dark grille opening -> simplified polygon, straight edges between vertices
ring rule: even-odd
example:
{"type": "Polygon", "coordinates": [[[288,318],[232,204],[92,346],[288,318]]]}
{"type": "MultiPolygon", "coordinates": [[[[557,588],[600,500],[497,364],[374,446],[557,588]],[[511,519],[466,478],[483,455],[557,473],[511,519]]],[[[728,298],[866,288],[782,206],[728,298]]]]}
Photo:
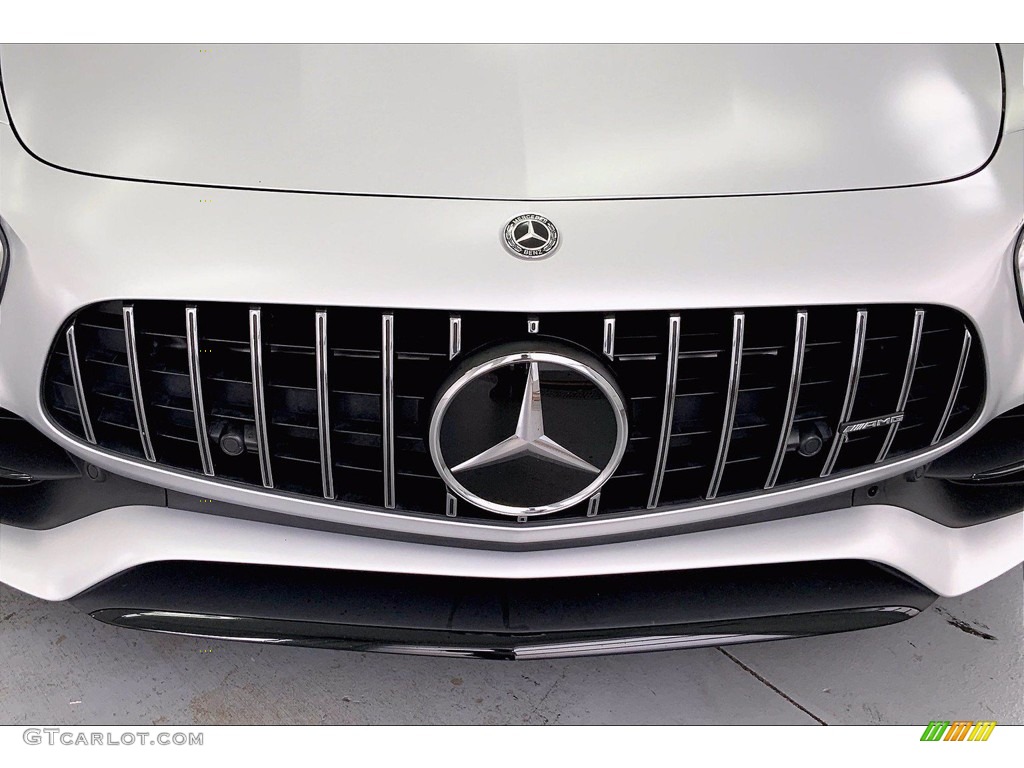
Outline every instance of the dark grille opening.
{"type": "MultiPolygon", "coordinates": [[[[175,312],[173,306],[157,303],[148,303],[137,306],[135,319],[141,387],[144,392],[152,393],[145,402],[147,420],[157,462],[192,471],[200,471],[201,467],[190,386],[186,335],[181,312],[175,312]]],[[[131,389],[126,392],[127,402],[131,402],[131,389]]],[[[121,332],[123,343],[124,333],[122,325],[121,332]]]]}
{"type": "MultiPolygon", "coordinates": [[[[207,445],[217,479],[264,487],[255,390],[265,403],[265,455],[275,490],[323,500],[330,481],[336,502],[381,508],[390,482],[398,512],[444,517],[447,490],[428,452],[428,432],[433,405],[446,378],[462,357],[495,344],[531,338],[527,323],[538,322],[535,338],[554,339],[589,352],[610,368],[625,397],[629,424],[627,447],[617,471],[601,490],[599,515],[644,512],[653,496],[661,507],[703,503],[718,482],[716,498],[755,493],[860,470],[929,448],[966,428],[980,410],[985,384],[980,346],[968,322],[955,310],[935,307],[889,306],[541,314],[260,306],[262,368],[255,387],[248,304],[143,301],[107,302],[78,311],[53,345],[42,388],[47,411],[59,427],[84,440],[88,420],[99,448],[145,461],[130,372],[124,308],[133,308],[140,402],[156,462],[188,473],[203,473],[202,444],[207,445]],[[383,314],[393,317],[393,441],[384,432],[383,314]],[[318,396],[317,311],[326,313],[324,414],[318,396]],[[679,317],[678,362],[672,388],[666,386],[670,317],[679,317]],[[871,422],[896,415],[903,386],[909,385],[899,426],[871,422]],[[197,332],[192,351],[186,323],[186,307],[195,307],[197,332]],[[84,419],[76,391],[76,375],[84,393],[89,417],[84,419]],[[192,408],[197,386],[204,405],[200,419],[192,408]],[[322,460],[322,431],[332,461],[327,469],[322,460]],[[662,433],[668,392],[673,412],[662,433]],[[69,354],[68,330],[75,340],[76,359],[69,354]],[[608,348],[608,320],[613,320],[613,349],[608,348]],[[793,379],[796,361],[802,360],[801,377],[793,379]],[[800,316],[805,317],[805,336],[798,335],[800,316]],[[459,318],[457,345],[452,317],[459,318]],[[916,312],[924,313],[915,335],[916,312]],[[655,476],[663,454],[663,476],[655,476]]],[[[509,521],[459,500],[458,518],[509,521]]],[[[584,517],[589,505],[584,503],[539,520],[551,522],[584,517]]]]}
{"type": "Polygon", "coordinates": [[[127,361],[124,326],[119,302],[107,302],[82,311],[76,319],[75,329],[82,386],[90,396],[89,409],[97,443],[116,452],[142,458],[143,452],[131,392],[127,361]]]}

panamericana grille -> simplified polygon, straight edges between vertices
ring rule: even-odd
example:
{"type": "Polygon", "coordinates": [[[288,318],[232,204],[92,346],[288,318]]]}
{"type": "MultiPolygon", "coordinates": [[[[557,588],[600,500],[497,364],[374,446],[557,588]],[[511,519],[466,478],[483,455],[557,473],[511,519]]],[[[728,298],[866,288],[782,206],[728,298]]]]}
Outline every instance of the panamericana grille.
{"type": "Polygon", "coordinates": [[[53,420],[71,435],[110,452],[222,480],[351,505],[393,509],[410,514],[484,520],[499,524],[517,524],[465,503],[452,504],[427,451],[427,427],[440,384],[465,354],[505,341],[553,337],[604,358],[627,398],[630,434],[624,459],[597,499],[528,523],[534,525],[596,515],[628,514],[768,491],[856,471],[927,449],[964,429],[978,413],[985,389],[981,349],[967,320],[953,309],[927,306],[881,306],[526,314],[142,301],[110,301],[76,312],[54,344],[43,384],[45,406],[53,420]]]}

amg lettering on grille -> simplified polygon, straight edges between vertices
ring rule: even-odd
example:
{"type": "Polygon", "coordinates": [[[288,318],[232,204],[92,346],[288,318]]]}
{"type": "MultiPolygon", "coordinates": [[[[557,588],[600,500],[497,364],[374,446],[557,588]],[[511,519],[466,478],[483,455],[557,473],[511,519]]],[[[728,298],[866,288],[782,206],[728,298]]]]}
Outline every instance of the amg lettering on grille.
{"type": "Polygon", "coordinates": [[[845,424],[841,430],[844,435],[850,433],[883,426],[887,426],[901,423],[904,417],[903,413],[899,413],[879,418],[852,423],[845,424]]]}

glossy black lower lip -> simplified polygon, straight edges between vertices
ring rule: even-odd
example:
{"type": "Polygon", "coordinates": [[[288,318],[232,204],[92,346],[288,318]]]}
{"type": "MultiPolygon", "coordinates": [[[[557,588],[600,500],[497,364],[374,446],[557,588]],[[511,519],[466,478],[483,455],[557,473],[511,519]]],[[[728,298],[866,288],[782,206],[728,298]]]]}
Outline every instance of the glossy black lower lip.
{"type": "Polygon", "coordinates": [[[437,577],[215,563],[176,562],[147,564],[119,574],[75,597],[72,602],[101,621],[123,627],[213,638],[337,649],[499,659],[523,659],[654,651],[821,634],[882,626],[907,619],[932,603],[935,594],[882,566],[866,562],[836,561],[607,576],[526,580],[437,577]]]}
{"type": "MultiPolygon", "coordinates": [[[[111,609],[94,612],[91,617],[116,626],[201,638],[353,651],[499,660],[527,660],[664,651],[783,639],[802,636],[809,633],[771,633],[708,631],[687,634],[682,628],[655,635],[630,635],[553,640],[542,637],[527,637],[476,635],[433,637],[426,636],[392,637],[390,631],[378,629],[380,636],[365,636],[368,629],[341,625],[314,625],[312,634],[304,623],[212,615],[111,609]]],[[[918,612],[907,607],[879,609],[906,618],[918,612]]]]}

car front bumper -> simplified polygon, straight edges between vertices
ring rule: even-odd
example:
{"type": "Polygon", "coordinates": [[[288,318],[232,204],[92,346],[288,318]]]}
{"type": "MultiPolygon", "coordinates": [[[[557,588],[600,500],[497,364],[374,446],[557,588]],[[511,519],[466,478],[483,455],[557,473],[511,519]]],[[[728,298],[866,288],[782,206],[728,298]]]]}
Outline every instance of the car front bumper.
{"type": "MultiPolygon", "coordinates": [[[[567,525],[489,527],[275,496],[178,474],[83,447],[56,428],[41,408],[40,386],[48,350],[66,318],[87,304],[118,298],[543,312],[883,303],[945,304],[965,313],[977,329],[987,371],[985,404],[976,424],[940,452],[953,451],[996,416],[1024,403],[1024,326],[1012,270],[1013,251],[1024,208],[1024,133],[1019,128],[1024,104],[1007,102],[1009,130],[988,166],[959,181],[911,188],[729,198],[570,200],[535,202],[386,198],[196,188],[93,177],[52,168],[29,155],[0,118],[4,228],[9,240],[9,272],[0,310],[0,405],[28,421],[54,443],[104,471],[166,490],[166,503],[120,504],[48,528],[0,524],[0,581],[51,601],[75,598],[120,574],[155,563],[233,563],[301,569],[520,581],[853,561],[889,567],[934,595],[962,594],[1024,560],[1024,500],[997,519],[952,527],[894,503],[826,503],[787,517],[786,509],[843,495],[901,476],[937,456],[920,456],[848,477],[752,498],[567,525]],[[499,226],[527,206],[556,219],[566,237],[556,257],[532,264],[511,259],[498,244],[499,226]],[[174,503],[182,495],[205,500],[202,512],[174,503]],[[218,515],[218,504],[237,511],[218,515]]],[[[718,637],[715,618],[697,622],[703,637],[718,637]]],[[[773,627],[751,626],[731,634],[765,636],[773,627]]],[[[671,637],[697,637],[683,623],[671,637]]],[[[620,637],[642,637],[633,627],[620,627],[620,637]]],[[[153,604],[97,607],[154,610],[153,604]]]]}
{"type": "Polygon", "coordinates": [[[21,590],[49,600],[67,600],[109,577],[136,566],[159,561],[221,562],[391,573],[520,580],[719,568],[748,565],[804,563],[827,560],[862,560],[888,565],[940,595],[956,595],[976,588],[1024,560],[1024,502],[1018,512],[996,520],[962,528],[946,527],[905,509],[884,505],[867,505],[792,518],[633,541],[530,551],[500,551],[393,540],[292,527],[153,506],[128,506],[106,510],[49,530],[28,530],[6,525],[0,528],[0,579],[21,590]]]}

